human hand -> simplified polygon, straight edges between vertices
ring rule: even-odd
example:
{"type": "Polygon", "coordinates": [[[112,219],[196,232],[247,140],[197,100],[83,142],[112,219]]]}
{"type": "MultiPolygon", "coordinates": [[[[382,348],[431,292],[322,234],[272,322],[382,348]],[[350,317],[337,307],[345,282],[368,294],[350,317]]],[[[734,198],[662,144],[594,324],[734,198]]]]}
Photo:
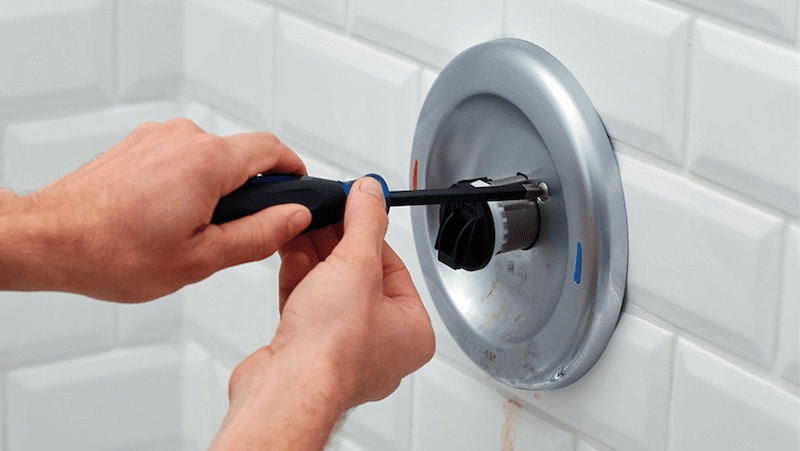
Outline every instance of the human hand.
{"type": "Polygon", "coordinates": [[[14,289],[70,291],[112,301],[135,302],[149,300],[171,293],[190,283],[196,282],[225,267],[264,258],[307,227],[311,218],[310,212],[301,205],[279,205],[242,219],[219,225],[210,224],[212,213],[219,200],[257,173],[269,171],[304,174],[305,168],[300,158],[271,134],[251,133],[222,138],[206,133],[188,119],[175,119],[162,124],[147,123],[140,126],[114,148],[35,193],[19,197],[29,233],[45,235],[39,246],[47,251],[27,253],[27,260],[5,264],[19,269],[14,289]]]}
{"type": "Polygon", "coordinates": [[[339,242],[338,229],[329,229],[296,238],[280,250],[283,262],[280,273],[280,300],[281,320],[272,344],[273,349],[290,348],[301,344],[327,349],[342,373],[342,388],[350,392],[350,406],[384,398],[395,390],[403,377],[420,367],[432,357],[435,347],[434,338],[430,320],[405,265],[384,240],[388,222],[382,188],[372,179],[367,177],[359,181],[349,197],[345,214],[344,233],[339,242]]]}
{"type": "Polygon", "coordinates": [[[365,178],[355,183],[348,197],[343,228],[333,226],[298,236],[281,249],[280,294],[281,320],[272,343],[251,355],[238,366],[231,377],[229,389],[231,404],[225,421],[212,449],[321,449],[336,419],[346,410],[356,405],[387,396],[397,388],[402,378],[432,359],[435,341],[430,320],[405,266],[383,239],[388,224],[381,186],[371,178],[365,178]]]}

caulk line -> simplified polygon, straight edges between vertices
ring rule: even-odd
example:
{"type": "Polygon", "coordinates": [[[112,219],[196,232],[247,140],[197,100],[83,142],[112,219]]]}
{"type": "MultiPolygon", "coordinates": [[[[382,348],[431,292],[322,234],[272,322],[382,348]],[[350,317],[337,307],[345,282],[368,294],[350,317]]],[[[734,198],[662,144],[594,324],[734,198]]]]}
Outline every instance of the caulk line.
{"type": "Polygon", "coordinates": [[[580,284],[582,265],[582,244],[578,241],[577,246],[576,262],[574,276],[574,281],[576,284],[580,284]]]}

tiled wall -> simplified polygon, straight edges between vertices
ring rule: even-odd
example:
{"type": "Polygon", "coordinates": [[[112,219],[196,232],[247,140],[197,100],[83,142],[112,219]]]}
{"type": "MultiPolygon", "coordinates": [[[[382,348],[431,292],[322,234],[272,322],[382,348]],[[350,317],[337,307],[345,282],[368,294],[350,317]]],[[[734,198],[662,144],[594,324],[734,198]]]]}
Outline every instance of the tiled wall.
{"type": "MultiPolygon", "coordinates": [[[[18,191],[34,190],[110,147],[141,122],[185,115],[211,132],[226,134],[255,129],[272,131],[300,153],[313,175],[338,178],[381,172],[395,188],[407,187],[410,148],[419,107],[437,72],[457,53],[473,44],[500,36],[524,37],[554,54],[576,75],[596,105],[613,140],[623,180],[628,211],[631,253],[626,308],[610,345],[597,365],[581,382],[551,393],[510,390],[487,379],[461,352],[443,327],[423,286],[419,285],[437,328],[438,356],[386,400],[352,410],[328,448],[338,451],[521,450],[670,450],[799,449],[799,316],[800,68],[797,0],[378,0],[1,0],[0,5],[0,181],[18,191]]],[[[137,306],[114,305],[63,294],[0,294],[0,450],[204,450],[215,433],[227,406],[226,381],[238,361],[269,340],[278,320],[276,302],[278,260],[274,258],[225,270],[168,298],[137,306]]],[[[389,238],[421,283],[407,210],[392,211],[389,238]]]]}

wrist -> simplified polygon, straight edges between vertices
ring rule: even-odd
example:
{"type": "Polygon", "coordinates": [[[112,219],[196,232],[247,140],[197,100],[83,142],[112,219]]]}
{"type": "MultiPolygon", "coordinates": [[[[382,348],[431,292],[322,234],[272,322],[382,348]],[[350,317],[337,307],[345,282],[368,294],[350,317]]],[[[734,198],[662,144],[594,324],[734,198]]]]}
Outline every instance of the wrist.
{"type": "Polygon", "coordinates": [[[309,349],[283,348],[276,350],[271,347],[265,347],[249,357],[234,372],[231,378],[231,404],[221,429],[211,448],[215,450],[258,449],[285,450],[321,449],[325,444],[335,424],[349,406],[347,392],[341,385],[335,369],[328,358],[309,349]]]}
{"type": "Polygon", "coordinates": [[[7,190],[0,190],[0,290],[38,291],[55,290],[69,291],[68,282],[70,278],[65,270],[72,264],[67,260],[67,256],[75,253],[64,248],[73,241],[59,228],[59,222],[50,209],[41,206],[33,195],[19,196],[7,190]]]}

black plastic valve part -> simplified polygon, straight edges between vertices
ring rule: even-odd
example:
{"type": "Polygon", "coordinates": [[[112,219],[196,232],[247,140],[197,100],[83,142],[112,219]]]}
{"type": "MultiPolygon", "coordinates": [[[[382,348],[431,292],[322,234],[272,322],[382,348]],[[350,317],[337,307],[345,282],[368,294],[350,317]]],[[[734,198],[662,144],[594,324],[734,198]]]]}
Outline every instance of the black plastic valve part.
{"type": "MultiPolygon", "coordinates": [[[[439,228],[434,248],[438,251],[438,260],[454,269],[462,269],[473,271],[484,268],[492,258],[495,245],[495,232],[492,214],[487,202],[471,202],[467,203],[450,203],[441,205],[440,209],[439,228]]],[[[461,181],[452,186],[470,186],[471,181],[461,181]]]]}
{"type": "MultiPolygon", "coordinates": [[[[457,202],[441,204],[439,214],[439,228],[434,248],[438,251],[438,260],[451,268],[475,271],[486,267],[494,255],[517,250],[527,250],[532,248],[538,239],[540,222],[538,203],[535,199],[526,198],[499,201],[491,204],[487,201],[457,202]],[[495,229],[502,224],[503,230],[495,229]]],[[[508,189],[518,186],[522,188],[531,186],[526,176],[518,174],[514,176],[494,181],[487,178],[461,181],[451,186],[451,191],[477,191],[486,190],[486,186],[499,189],[508,189]]]]}

